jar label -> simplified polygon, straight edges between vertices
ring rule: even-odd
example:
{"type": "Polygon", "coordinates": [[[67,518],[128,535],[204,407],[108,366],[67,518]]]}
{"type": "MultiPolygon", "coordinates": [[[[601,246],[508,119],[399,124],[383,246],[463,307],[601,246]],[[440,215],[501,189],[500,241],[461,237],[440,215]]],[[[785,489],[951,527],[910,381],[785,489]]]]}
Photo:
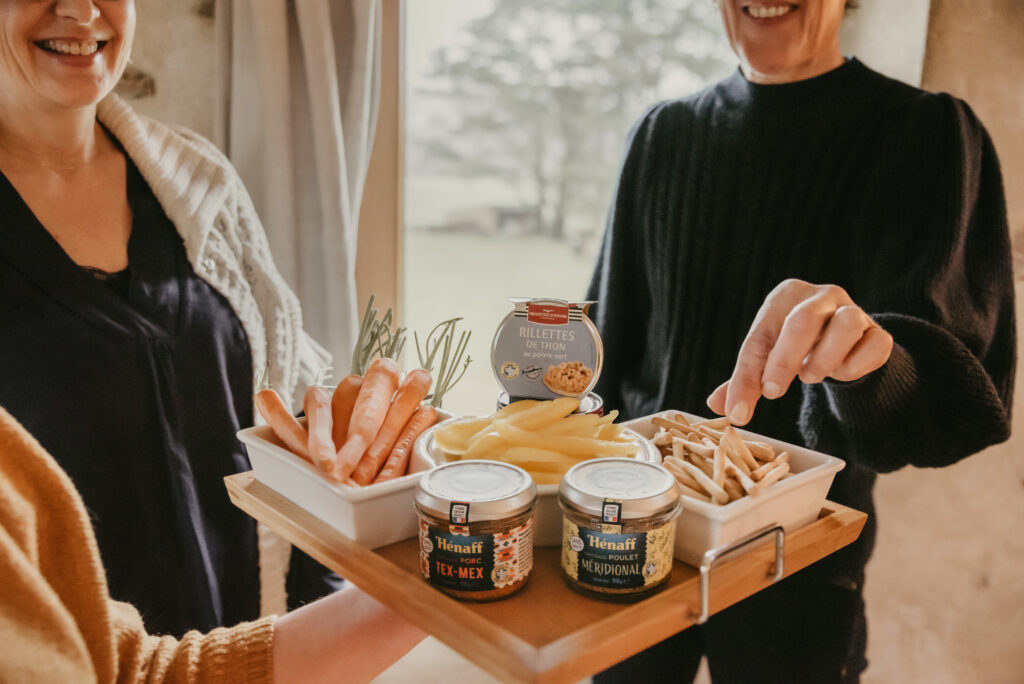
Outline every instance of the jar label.
{"type": "Polygon", "coordinates": [[[563,542],[562,563],[564,571],[573,579],[583,585],[596,589],[620,590],[625,589],[639,589],[663,580],[672,569],[672,535],[675,525],[671,522],[644,532],[615,533],[578,526],[563,517],[563,542]]]}
{"type": "Polygon", "coordinates": [[[444,588],[462,591],[488,591],[502,588],[527,576],[532,568],[532,516],[526,523],[505,532],[478,535],[454,534],[420,520],[420,557],[422,574],[433,583],[444,588]]]}
{"type": "Polygon", "coordinates": [[[603,350],[598,332],[585,313],[590,302],[572,303],[557,300],[514,300],[514,309],[498,327],[492,345],[492,359],[494,371],[500,384],[509,395],[516,398],[553,399],[561,396],[584,397],[596,383],[602,366],[603,350]]]}

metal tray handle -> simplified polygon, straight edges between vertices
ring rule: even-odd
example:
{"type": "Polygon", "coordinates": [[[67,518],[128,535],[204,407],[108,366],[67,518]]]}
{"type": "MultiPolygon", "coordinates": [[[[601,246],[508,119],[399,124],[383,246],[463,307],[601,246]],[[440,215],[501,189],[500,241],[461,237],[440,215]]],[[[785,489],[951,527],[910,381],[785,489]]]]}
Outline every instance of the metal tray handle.
{"type": "Polygon", "coordinates": [[[784,554],[785,532],[781,524],[772,524],[751,533],[728,544],[709,550],[704,554],[700,569],[700,613],[695,624],[704,624],[709,617],[710,574],[712,566],[724,557],[737,551],[757,541],[767,535],[775,533],[775,566],[774,573],[771,578],[773,584],[784,576],[784,554]]]}

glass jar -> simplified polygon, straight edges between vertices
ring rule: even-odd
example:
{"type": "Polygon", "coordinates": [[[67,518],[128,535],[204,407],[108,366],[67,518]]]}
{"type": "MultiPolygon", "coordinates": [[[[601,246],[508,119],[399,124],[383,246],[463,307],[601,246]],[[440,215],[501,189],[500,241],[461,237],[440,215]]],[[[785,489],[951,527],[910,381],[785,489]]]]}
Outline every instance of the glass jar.
{"type": "Polygon", "coordinates": [[[645,596],[663,587],[669,580],[673,565],[675,522],[681,508],[679,493],[673,476],[662,466],[629,458],[601,458],[582,462],[572,467],[561,480],[558,499],[563,512],[563,528],[561,561],[564,577],[571,587],[583,593],[606,599],[630,600],[645,596]]]}
{"type": "Polygon", "coordinates": [[[536,486],[526,471],[514,465],[484,460],[469,460],[446,463],[425,473],[418,482],[415,497],[415,505],[419,519],[420,568],[425,579],[449,595],[465,600],[486,601],[503,598],[521,589],[529,578],[533,562],[533,513],[536,502],[536,486]]]}

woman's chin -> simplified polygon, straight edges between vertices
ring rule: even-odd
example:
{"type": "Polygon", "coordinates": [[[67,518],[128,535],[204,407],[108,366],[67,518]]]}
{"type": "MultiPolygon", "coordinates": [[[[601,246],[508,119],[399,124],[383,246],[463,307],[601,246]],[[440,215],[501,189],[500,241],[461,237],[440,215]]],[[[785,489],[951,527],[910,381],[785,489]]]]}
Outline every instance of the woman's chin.
{"type": "Polygon", "coordinates": [[[44,97],[56,106],[68,109],[80,109],[95,106],[114,88],[94,83],[83,84],[65,84],[47,89],[49,91],[44,93],[44,97]]]}

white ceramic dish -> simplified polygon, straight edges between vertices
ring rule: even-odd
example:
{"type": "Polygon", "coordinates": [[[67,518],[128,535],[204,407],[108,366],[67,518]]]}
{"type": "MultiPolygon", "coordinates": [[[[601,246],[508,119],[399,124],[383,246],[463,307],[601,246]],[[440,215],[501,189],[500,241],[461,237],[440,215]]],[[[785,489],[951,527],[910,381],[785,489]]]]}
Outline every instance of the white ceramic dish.
{"type": "MultiPolygon", "coordinates": [[[[543,484],[537,486],[538,494],[534,522],[534,545],[539,547],[558,546],[562,543],[562,514],[558,499],[559,484],[543,484]]],[[[430,428],[420,435],[415,446],[416,453],[423,459],[439,463],[444,462],[443,456],[435,456],[433,434],[443,422],[430,428]]],[[[661,463],[660,451],[647,439],[633,430],[627,430],[634,434],[643,448],[637,458],[654,463],[661,463]]]]}
{"type": "Polygon", "coordinates": [[[309,463],[287,450],[267,426],[257,426],[238,431],[238,437],[246,446],[255,478],[355,541],[369,548],[375,548],[413,537],[417,534],[418,521],[413,502],[413,490],[422,473],[435,465],[427,454],[417,450],[410,456],[410,474],[388,482],[360,487],[333,484],[309,463]]]}
{"type": "MultiPolygon", "coordinates": [[[[724,505],[716,505],[683,496],[683,511],[677,520],[675,558],[694,566],[700,566],[705,551],[725,545],[769,524],[781,524],[788,533],[817,519],[836,473],[845,467],[844,460],[744,430],[737,429],[743,437],[768,443],[777,451],[786,450],[790,456],[791,475],[767,487],[758,496],[747,496],[724,505]]],[[[659,430],[651,421],[653,415],[624,423],[631,429],[650,440],[659,430]]],[[[681,413],[690,421],[699,421],[705,418],[679,411],[665,411],[654,415],[659,416],[681,413]]]]}

